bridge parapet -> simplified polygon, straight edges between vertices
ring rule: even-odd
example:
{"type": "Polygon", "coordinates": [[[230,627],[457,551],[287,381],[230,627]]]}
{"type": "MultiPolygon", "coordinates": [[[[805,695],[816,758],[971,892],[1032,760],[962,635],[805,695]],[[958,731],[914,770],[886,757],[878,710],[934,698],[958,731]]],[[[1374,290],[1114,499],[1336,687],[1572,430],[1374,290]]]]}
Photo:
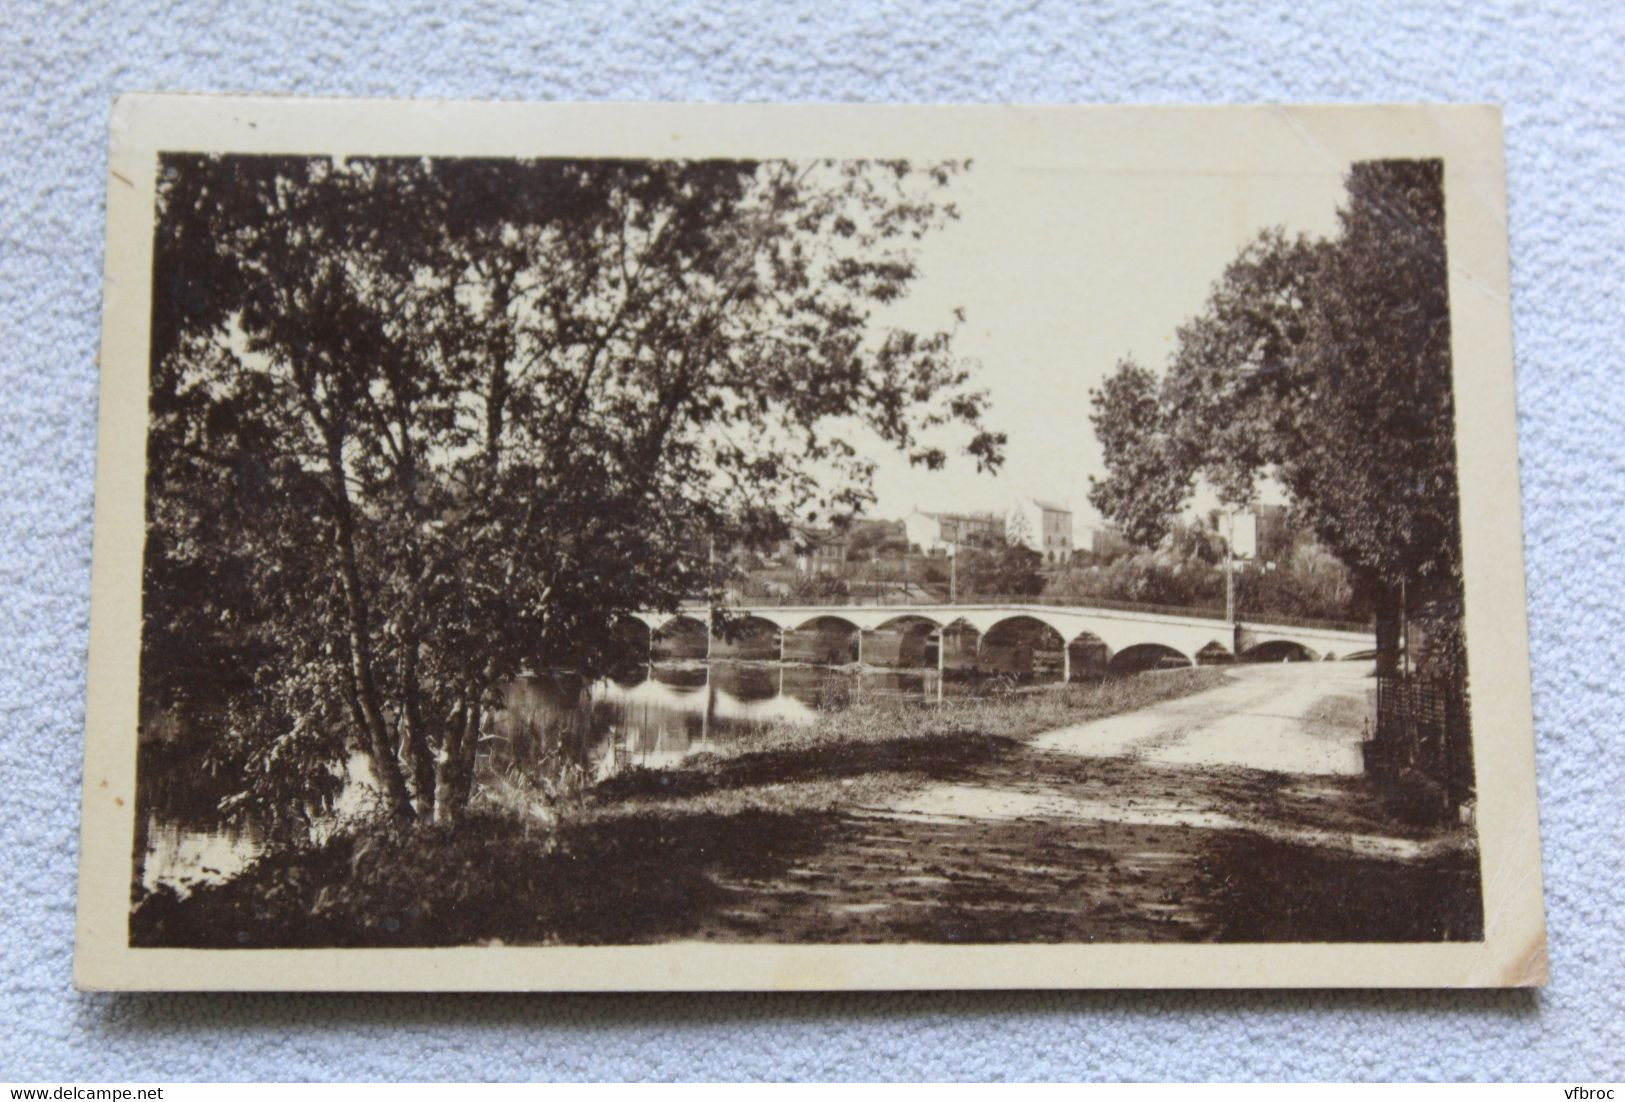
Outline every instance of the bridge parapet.
{"type": "MultiPolygon", "coordinates": [[[[1226,622],[1222,605],[1171,605],[1095,598],[1083,605],[1074,599],[1048,595],[980,595],[968,601],[949,602],[924,599],[914,595],[885,594],[875,596],[748,600],[730,600],[716,603],[715,607],[727,610],[759,610],[769,608],[799,609],[804,608],[855,609],[859,608],[898,609],[1015,607],[1044,607],[1074,610],[1131,612],[1207,621],[1226,622]]],[[[1286,627],[1359,633],[1372,631],[1368,622],[1272,615],[1256,622],[1275,628],[1286,627]]],[[[693,607],[706,607],[702,602],[692,602],[693,607]]]]}

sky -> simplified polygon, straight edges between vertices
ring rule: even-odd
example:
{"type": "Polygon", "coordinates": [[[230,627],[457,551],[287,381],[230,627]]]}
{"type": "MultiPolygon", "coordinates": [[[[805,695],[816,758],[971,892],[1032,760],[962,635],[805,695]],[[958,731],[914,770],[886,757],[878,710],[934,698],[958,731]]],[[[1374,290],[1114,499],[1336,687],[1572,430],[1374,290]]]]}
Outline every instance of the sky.
{"type": "Polygon", "coordinates": [[[1178,325],[1200,310],[1215,279],[1243,246],[1271,225],[1324,237],[1334,232],[1343,183],[1336,172],[1266,173],[1077,170],[1050,165],[983,160],[949,186],[962,217],[922,244],[917,255],[921,274],[897,315],[898,321],[934,331],[950,323],[955,306],[967,313],[956,344],[960,353],[981,362],[975,374],[992,399],[987,423],[1009,435],[1005,466],[996,475],[976,474],[972,461],[952,449],[946,470],[925,472],[877,443],[874,517],[901,517],[917,507],[924,511],[1005,510],[1018,497],[1034,496],[1072,507],[1079,526],[1099,519],[1087,502],[1089,476],[1105,473],[1089,420],[1089,394],[1126,354],[1157,371],[1164,368],[1178,325]]]}

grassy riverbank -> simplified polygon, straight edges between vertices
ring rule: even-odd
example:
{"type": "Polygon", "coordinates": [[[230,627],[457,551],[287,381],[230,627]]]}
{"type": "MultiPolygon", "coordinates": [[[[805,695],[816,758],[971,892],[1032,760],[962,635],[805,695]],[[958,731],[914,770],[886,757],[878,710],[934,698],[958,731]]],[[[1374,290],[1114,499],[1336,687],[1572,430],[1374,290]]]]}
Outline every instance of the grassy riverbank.
{"type": "Polygon", "coordinates": [[[1219,685],[1227,674],[1210,668],[1159,672],[1092,685],[1068,685],[907,708],[859,697],[805,725],[774,724],[669,770],[629,769],[601,782],[549,827],[526,806],[490,804],[454,827],[381,828],[342,834],[318,848],[269,854],[227,884],[200,887],[184,899],[167,890],[143,899],[131,919],[132,944],[158,946],[397,946],[505,942],[617,943],[716,934],[715,914],[738,890],[727,885],[777,877],[846,830],[853,816],[934,782],[967,775],[1018,752],[1027,735],[1151,705],[1219,685]]]}

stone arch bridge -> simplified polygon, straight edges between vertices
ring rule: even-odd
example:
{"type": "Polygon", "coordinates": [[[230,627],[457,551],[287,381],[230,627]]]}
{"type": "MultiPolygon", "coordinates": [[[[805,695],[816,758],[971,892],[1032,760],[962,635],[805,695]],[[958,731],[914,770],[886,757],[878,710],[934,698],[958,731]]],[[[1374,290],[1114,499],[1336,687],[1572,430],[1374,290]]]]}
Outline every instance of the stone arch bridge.
{"type": "Polygon", "coordinates": [[[1069,680],[1079,664],[1116,670],[1235,661],[1348,658],[1371,655],[1376,645],[1373,631],[1255,621],[1238,621],[1170,613],[1088,607],[1002,602],[905,605],[739,605],[712,610],[704,605],[685,606],[674,613],[637,612],[634,617],[648,628],[651,647],[660,634],[685,628],[692,634],[704,631],[704,657],[724,654],[741,635],[769,638],[776,651],[755,656],[784,660],[791,655],[786,645],[800,634],[815,632],[844,636],[852,644],[844,659],[880,665],[934,665],[939,669],[982,664],[985,641],[996,649],[1014,646],[1058,652],[1061,675],[1069,680]],[[912,662],[906,645],[876,646],[883,639],[919,642],[912,662]]]}

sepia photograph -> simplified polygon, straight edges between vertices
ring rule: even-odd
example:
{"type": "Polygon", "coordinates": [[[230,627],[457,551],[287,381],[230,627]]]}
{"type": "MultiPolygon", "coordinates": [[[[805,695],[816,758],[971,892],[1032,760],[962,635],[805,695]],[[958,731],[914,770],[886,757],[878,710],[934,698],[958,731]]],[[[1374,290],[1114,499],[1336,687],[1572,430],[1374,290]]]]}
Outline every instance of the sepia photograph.
{"type": "Polygon", "coordinates": [[[1178,109],[546,108],[135,97],[115,114],[81,903],[80,981],[113,986],[629,987],[1530,984],[1544,978],[1506,304],[1504,211],[1495,113],[1470,109],[1178,109]]]}

